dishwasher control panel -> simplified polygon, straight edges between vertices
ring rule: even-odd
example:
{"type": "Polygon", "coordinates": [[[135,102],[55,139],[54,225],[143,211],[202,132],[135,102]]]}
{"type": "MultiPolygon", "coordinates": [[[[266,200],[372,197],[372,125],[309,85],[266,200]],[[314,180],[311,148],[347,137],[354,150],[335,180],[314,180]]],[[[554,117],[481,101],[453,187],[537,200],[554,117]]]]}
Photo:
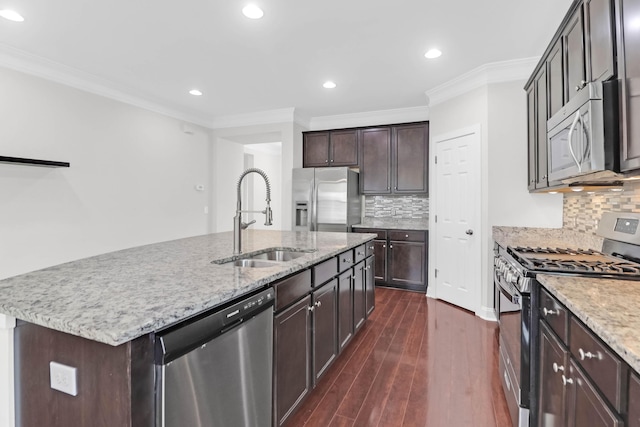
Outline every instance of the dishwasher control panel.
{"type": "Polygon", "coordinates": [[[229,307],[223,311],[224,315],[223,322],[225,326],[233,323],[245,317],[257,309],[266,304],[268,304],[274,300],[275,294],[272,288],[269,289],[243,301],[229,307]]]}

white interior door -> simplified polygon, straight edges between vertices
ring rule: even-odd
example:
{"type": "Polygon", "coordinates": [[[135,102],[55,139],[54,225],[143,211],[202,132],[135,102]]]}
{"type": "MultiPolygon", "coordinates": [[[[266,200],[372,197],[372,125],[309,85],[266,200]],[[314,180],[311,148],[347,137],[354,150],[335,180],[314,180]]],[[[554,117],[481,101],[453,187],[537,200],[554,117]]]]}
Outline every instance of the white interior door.
{"type": "Polygon", "coordinates": [[[435,297],[475,312],[480,306],[481,273],[480,198],[481,186],[479,170],[480,160],[480,126],[471,129],[463,130],[452,134],[436,138],[435,191],[436,198],[435,221],[436,276],[435,297]]]}

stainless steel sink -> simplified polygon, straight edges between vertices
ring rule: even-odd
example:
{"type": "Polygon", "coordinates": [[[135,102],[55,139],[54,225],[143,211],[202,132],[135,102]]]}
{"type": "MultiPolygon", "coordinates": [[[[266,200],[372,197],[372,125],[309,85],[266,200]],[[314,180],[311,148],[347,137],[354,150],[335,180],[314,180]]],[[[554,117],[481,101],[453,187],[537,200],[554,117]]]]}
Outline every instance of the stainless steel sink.
{"type": "Polygon", "coordinates": [[[262,268],[272,267],[276,266],[280,264],[279,262],[265,260],[251,259],[238,259],[240,260],[233,261],[233,265],[239,267],[262,268]]]}
{"type": "Polygon", "coordinates": [[[302,257],[308,253],[302,252],[283,250],[273,250],[270,251],[251,256],[248,258],[254,260],[266,260],[283,262],[290,261],[297,258],[302,257]]]}
{"type": "Polygon", "coordinates": [[[211,262],[220,265],[232,265],[237,267],[260,268],[264,268],[276,266],[282,263],[294,260],[308,254],[316,251],[316,249],[302,249],[280,248],[269,248],[232,257],[215,260],[211,262]]]}

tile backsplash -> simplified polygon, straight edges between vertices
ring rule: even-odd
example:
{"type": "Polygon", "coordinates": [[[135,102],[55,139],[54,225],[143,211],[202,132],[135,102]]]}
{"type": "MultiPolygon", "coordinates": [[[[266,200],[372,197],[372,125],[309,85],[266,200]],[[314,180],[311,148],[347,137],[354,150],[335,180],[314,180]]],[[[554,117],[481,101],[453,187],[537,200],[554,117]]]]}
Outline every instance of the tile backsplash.
{"type": "Polygon", "coordinates": [[[575,193],[565,193],[563,201],[563,227],[566,228],[591,234],[595,234],[598,222],[605,211],[632,212],[640,213],[640,182],[625,183],[622,192],[614,192],[607,190],[600,191],[590,194],[585,192],[575,193]]]}
{"type": "Polygon", "coordinates": [[[405,196],[365,196],[365,217],[374,218],[425,219],[429,219],[429,198],[424,196],[410,195],[405,196]]]}

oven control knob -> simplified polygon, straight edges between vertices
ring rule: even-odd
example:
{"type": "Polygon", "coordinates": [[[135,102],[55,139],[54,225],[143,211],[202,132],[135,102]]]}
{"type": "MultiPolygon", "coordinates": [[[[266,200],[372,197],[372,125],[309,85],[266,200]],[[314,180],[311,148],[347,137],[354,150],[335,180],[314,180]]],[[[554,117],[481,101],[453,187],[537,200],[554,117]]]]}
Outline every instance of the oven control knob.
{"type": "Polygon", "coordinates": [[[513,273],[510,281],[512,284],[517,286],[519,280],[519,276],[517,274],[513,273]]]}

